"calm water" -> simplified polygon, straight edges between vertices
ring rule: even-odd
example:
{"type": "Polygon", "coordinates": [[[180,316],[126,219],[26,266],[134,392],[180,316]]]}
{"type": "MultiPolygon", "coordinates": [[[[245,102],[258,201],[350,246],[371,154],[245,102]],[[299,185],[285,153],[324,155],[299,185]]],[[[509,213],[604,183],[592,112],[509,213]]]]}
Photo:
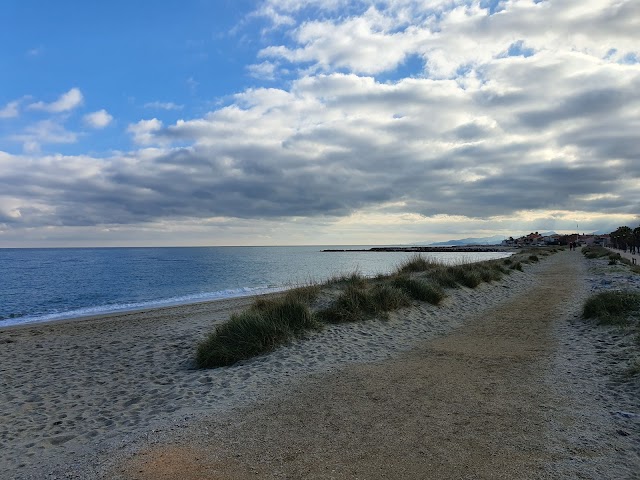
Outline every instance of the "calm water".
{"type": "MultiPolygon", "coordinates": [[[[176,248],[80,248],[58,249],[0,249],[0,326],[37,322],[143,308],[147,308],[250,295],[280,290],[294,284],[324,280],[336,274],[350,273],[356,270],[365,275],[387,273],[412,254],[359,252],[321,253],[322,247],[198,247],[176,248]]],[[[445,262],[473,261],[508,256],[501,253],[485,253],[463,254],[445,253],[429,255],[445,262]]],[[[343,248],[369,248],[349,246],[343,248]]]]}

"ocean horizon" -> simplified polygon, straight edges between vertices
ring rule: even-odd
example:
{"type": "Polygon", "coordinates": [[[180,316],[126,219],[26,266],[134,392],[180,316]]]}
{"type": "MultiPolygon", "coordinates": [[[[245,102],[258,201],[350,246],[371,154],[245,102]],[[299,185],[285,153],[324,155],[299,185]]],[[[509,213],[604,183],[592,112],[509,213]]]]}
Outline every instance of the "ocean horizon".
{"type": "MultiPolygon", "coordinates": [[[[307,246],[143,247],[71,247],[49,248],[0,248],[0,327],[68,319],[255,295],[281,291],[298,285],[324,281],[334,276],[356,272],[366,276],[389,273],[414,253],[406,252],[322,252],[323,249],[368,249],[374,245],[317,245],[307,246]]],[[[444,263],[457,263],[478,261],[509,256],[504,252],[425,253],[423,255],[444,263]]]]}

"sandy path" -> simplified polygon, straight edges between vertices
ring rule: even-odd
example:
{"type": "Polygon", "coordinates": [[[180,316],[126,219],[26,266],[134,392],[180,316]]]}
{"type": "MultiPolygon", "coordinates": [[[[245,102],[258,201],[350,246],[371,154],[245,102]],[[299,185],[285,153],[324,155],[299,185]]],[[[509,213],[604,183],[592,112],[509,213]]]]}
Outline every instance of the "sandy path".
{"type": "MultiPolygon", "coordinates": [[[[565,425],[589,430],[592,426],[570,408],[574,393],[555,387],[550,376],[559,374],[552,366],[558,346],[554,324],[575,316],[584,295],[583,256],[566,252],[553,257],[528,291],[487,311],[447,336],[424,342],[421,346],[390,361],[348,367],[333,374],[313,377],[290,394],[263,403],[240,414],[199,424],[173,436],[173,440],[149,447],[109,474],[130,479],[180,479],[309,478],[554,478],[566,475],[555,468],[564,462],[573,464],[569,477],[583,478],[576,457],[605,458],[620,447],[615,438],[598,450],[580,451],[558,433],[565,425]]],[[[633,472],[640,464],[637,457],[631,458],[621,472],[633,472]]],[[[615,471],[607,478],[622,478],[615,471]]]]}

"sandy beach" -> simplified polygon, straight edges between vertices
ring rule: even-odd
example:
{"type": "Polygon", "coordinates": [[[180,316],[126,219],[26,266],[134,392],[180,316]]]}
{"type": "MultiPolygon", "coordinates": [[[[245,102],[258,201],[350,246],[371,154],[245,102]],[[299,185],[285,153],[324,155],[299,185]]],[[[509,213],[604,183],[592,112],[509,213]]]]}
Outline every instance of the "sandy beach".
{"type": "Polygon", "coordinates": [[[194,368],[195,345],[216,325],[252,302],[248,298],[190,305],[75,321],[0,329],[0,479],[68,478],[103,479],[392,478],[640,478],[640,380],[622,375],[634,354],[632,338],[623,332],[594,327],[580,318],[581,305],[591,292],[602,288],[640,288],[639,282],[621,266],[608,268],[605,260],[587,260],[577,252],[563,251],[493,283],[476,288],[451,290],[442,306],[417,305],[391,313],[389,319],[330,327],[264,356],[225,368],[199,371],[194,368]]]}

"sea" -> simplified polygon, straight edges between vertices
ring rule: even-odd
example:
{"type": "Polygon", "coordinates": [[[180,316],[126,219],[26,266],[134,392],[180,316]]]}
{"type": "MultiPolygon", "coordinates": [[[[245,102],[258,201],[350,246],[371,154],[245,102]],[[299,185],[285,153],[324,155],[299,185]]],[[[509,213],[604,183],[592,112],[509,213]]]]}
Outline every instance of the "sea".
{"type": "MultiPolygon", "coordinates": [[[[372,246],[346,246],[220,247],[58,248],[0,249],[0,327],[73,318],[239,297],[281,291],[294,286],[323,281],[336,276],[357,272],[366,276],[389,273],[413,254],[404,252],[371,252],[365,251],[323,252],[324,249],[368,249],[372,246]]],[[[447,264],[479,261],[504,257],[510,254],[497,252],[459,253],[447,252],[422,255],[447,264]]]]}

